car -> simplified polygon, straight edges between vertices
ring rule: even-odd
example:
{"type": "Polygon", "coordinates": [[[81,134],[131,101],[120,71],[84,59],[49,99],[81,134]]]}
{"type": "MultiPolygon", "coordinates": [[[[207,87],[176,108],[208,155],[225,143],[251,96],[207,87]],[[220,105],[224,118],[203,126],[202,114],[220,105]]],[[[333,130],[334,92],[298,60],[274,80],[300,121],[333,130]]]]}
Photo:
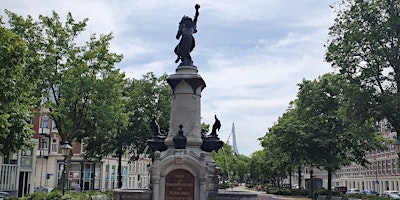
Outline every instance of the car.
{"type": "Polygon", "coordinates": [[[342,192],[344,195],[347,191],[347,187],[343,186],[338,186],[334,188],[336,190],[334,191],[342,192]]]}
{"type": "Polygon", "coordinates": [[[384,192],[379,196],[388,198],[393,199],[400,199],[400,195],[399,197],[398,193],[386,193],[384,192]]]}
{"type": "Polygon", "coordinates": [[[41,187],[36,187],[34,188],[34,192],[50,192],[55,188],[50,187],[40,186],[41,187]]]}
{"type": "Polygon", "coordinates": [[[393,190],[389,190],[382,192],[382,194],[399,194],[399,191],[393,190]]]}
{"type": "Polygon", "coordinates": [[[0,200],[1,200],[5,199],[3,198],[10,195],[9,194],[8,192],[4,192],[0,191],[0,200]]]}
{"type": "Polygon", "coordinates": [[[362,193],[363,194],[377,195],[378,197],[379,193],[378,192],[371,190],[365,189],[367,190],[363,190],[362,193]]]}
{"type": "Polygon", "coordinates": [[[348,195],[349,194],[360,194],[360,191],[358,189],[354,188],[349,188],[351,189],[347,190],[346,194],[348,195]]]}

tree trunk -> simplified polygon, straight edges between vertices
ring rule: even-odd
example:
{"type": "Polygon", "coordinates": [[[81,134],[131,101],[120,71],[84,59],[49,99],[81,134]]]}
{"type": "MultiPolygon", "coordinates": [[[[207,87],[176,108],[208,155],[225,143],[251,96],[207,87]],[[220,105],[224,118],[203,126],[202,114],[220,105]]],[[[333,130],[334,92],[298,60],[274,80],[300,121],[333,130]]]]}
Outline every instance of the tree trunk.
{"type": "Polygon", "coordinates": [[[292,172],[290,167],[289,172],[289,186],[291,190],[292,188],[292,172]]]}
{"type": "Polygon", "coordinates": [[[328,191],[327,195],[330,200],[332,188],[332,170],[330,169],[328,169],[328,191]]]}
{"type": "Polygon", "coordinates": [[[119,147],[118,152],[117,150],[118,154],[118,188],[122,188],[122,147],[119,147]]]}
{"type": "Polygon", "coordinates": [[[301,172],[301,166],[299,166],[298,169],[298,185],[299,189],[303,188],[301,186],[301,174],[302,170],[301,172]]]}

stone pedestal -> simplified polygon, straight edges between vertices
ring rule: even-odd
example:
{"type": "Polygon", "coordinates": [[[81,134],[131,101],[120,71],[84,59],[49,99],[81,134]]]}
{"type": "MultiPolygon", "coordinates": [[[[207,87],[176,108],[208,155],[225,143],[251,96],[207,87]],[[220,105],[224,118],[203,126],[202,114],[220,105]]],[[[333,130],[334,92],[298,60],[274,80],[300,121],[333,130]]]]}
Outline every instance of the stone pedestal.
{"type": "Polygon", "coordinates": [[[156,151],[154,163],[150,168],[151,172],[151,182],[153,193],[153,200],[188,200],[192,199],[199,200],[204,200],[208,199],[208,195],[217,191],[218,176],[217,175],[217,169],[211,153],[201,149],[203,142],[201,135],[201,92],[206,86],[204,81],[198,73],[197,68],[193,66],[180,66],[176,69],[176,73],[169,76],[167,80],[173,91],[172,98],[171,115],[169,132],[164,142],[167,148],[165,151],[156,151]]]}

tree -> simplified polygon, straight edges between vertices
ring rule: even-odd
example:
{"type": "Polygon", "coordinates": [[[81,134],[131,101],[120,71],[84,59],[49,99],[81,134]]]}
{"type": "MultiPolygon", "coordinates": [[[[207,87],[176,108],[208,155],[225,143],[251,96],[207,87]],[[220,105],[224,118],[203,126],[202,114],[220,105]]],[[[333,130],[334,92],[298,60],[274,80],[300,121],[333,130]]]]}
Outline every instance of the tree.
{"type": "MultiPolygon", "coordinates": [[[[26,41],[28,49],[26,66],[31,72],[27,78],[38,84],[35,95],[43,98],[41,107],[49,110],[48,116],[54,121],[61,139],[61,144],[67,143],[83,143],[87,145],[85,158],[93,157],[98,159],[109,153],[107,144],[113,140],[118,132],[127,122],[124,112],[124,107],[122,99],[124,81],[124,76],[114,65],[122,60],[122,55],[109,52],[110,41],[114,37],[110,34],[97,36],[93,33],[87,42],[79,46],[78,35],[85,30],[87,19],[77,23],[69,12],[63,24],[55,11],[51,17],[40,15],[37,23],[29,16],[25,18],[6,10],[9,18],[10,29],[26,41]],[[96,148],[95,153],[90,153],[91,148],[96,148]],[[99,141],[108,141],[99,146],[99,141]]],[[[70,163],[72,154],[66,156],[66,161],[70,163]]],[[[69,163],[65,174],[69,174],[69,163]]]]}
{"type": "Polygon", "coordinates": [[[400,139],[400,55],[400,8],[398,0],[377,0],[373,1],[363,0],[344,0],[343,9],[338,9],[334,25],[330,28],[328,46],[326,56],[326,60],[332,64],[332,66],[339,69],[340,74],[352,83],[358,86],[358,92],[363,98],[355,99],[354,105],[365,115],[374,116],[377,120],[385,118],[389,121],[397,135],[397,140],[400,139]]]}
{"type": "Polygon", "coordinates": [[[363,119],[357,121],[344,117],[348,114],[341,109],[343,105],[352,105],[348,97],[343,94],[350,94],[353,88],[350,83],[342,79],[340,75],[336,74],[325,74],[317,79],[312,81],[303,80],[299,86],[299,90],[296,101],[299,117],[304,123],[304,133],[306,133],[306,139],[308,147],[306,152],[307,158],[311,164],[317,167],[321,167],[328,171],[328,189],[330,192],[332,174],[343,165],[347,165],[351,162],[363,164],[367,163],[364,152],[381,147],[381,140],[378,140],[379,134],[374,130],[370,120],[363,119]]]}
{"type": "Polygon", "coordinates": [[[147,142],[154,134],[150,128],[150,123],[153,118],[157,120],[162,134],[166,135],[168,134],[171,105],[171,96],[172,92],[170,87],[166,81],[167,75],[165,74],[160,77],[156,77],[152,71],[142,76],[142,79],[134,79],[129,82],[127,86],[126,93],[127,103],[126,108],[126,112],[129,113],[128,125],[126,130],[121,134],[125,137],[119,137],[123,140],[124,144],[132,148],[131,151],[137,158],[139,154],[143,153],[147,145],[147,142]]]}
{"type": "Polygon", "coordinates": [[[122,188],[122,155],[128,151],[133,155],[131,159],[136,160],[140,158],[140,154],[146,153],[147,149],[147,142],[154,134],[150,128],[150,122],[153,118],[157,119],[163,134],[167,134],[168,132],[171,102],[170,104],[171,91],[166,81],[167,76],[165,75],[158,78],[151,71],[143,76],[143,78],[139,80],[132,79],[127,82],[124,87],[124,112],[127,117],[127,122],[126,126],[121,126],[113,140],[106,143],[109,147],[108,153],[114,153],[118,158],[118,188],[122,188]]]}
{"type": "Polygon", "coordinates": [[[307,147],[308,149],[306,135],[303,130],[303,121],[299,119],[297,111],[298,112],[293,101],[291,104],[287,111],[279,118],[277,123],[270,128],[268,133],[264,137],[260,138],[262,146],[269,152],[272,152],[272,156],[267,159],[276,159],[274,162],[276,166],[282,165],[283,166],[287,166],[286,172],[290,175],[296,168],[299,175],[298,186],[301,187],[301,167],[308,162],[306,155],[307,147]]]}
{"type": "Polygon", "coordinates": [[[237,159],[234,153],[232,146],[226,143],[224,143],[221,149],[217,152],[214,151],[212,152],[214,161],[215,161],[217,166],[221,169],[221,175],[223,180],[232,181],[233,181],[232,175],[236,175],[235,170],[234,172],[235,167],[235,163],[237,159]]]}
{"type": "Polygon", "coordinates": [[[270,169],[270,166],[267,165],[267,158],[266,149],[262,149],[252,153],[251,157],[250,166],[250,170],[251,168],[250,174],[251,182],[254,183],[262,183],[270,178],[270,174],[268,170],[270,169]]]}
{"type": "Polygon", "coordinates": [[[246,181],[249,177],[250,173],[250,164],[251,158],[247,156],[243,155],[237,155],[237,161],[235,165],[235,169],[238,179],[238,181],[242,183],[246,181]]]}
{"type": "Polygon", "coordinates": [[[25,78],[29,73],[27,66],[25,64],[25,59],[27,52],[27,45],[23,39],[11,31],[4,27],[0,16],[0,61],[1,65],[0,70],[0,93],[2,94],[0,97],[0,156],[5,157],[11,152],[15,152],[20,149],[26,149],[30,148],[29,142],[32,137],[33,132],[30,123],[34,103],[38,100],[32,95],[35,84],[29,81],[25,78]]]}

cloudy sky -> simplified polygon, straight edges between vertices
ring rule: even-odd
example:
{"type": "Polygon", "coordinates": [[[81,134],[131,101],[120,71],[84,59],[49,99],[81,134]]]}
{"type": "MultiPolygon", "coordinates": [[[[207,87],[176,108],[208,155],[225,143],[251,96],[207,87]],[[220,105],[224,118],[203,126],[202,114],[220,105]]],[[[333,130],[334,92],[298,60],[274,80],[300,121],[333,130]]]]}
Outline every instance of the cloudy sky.
{"type": "MultiPolygon", "coordinates": [[[[264,136],[266,132],[286,110],[290,101],[295,99],[298,89],[297,84],[304,79],[314,79],[327,72],[333,71],[328,63],[324,62],[325,45],[328,38],[328,28],[333,24],[334,14],[330,6],[338,0],[196,0],[70,0],[59,1],[51,0],[4,0],[0,2],[0,7],[24,16],[30,15],[36,19],[41,14],[50,16],[53,10],[57,12],[63,20],[70,11],[76,20],[89,19],[86,33],[107,34],[112,32],[114,36],[111,47],[112,51],[124,55],[124,60],[116,66],[126,72],[128,77],[141,78],[144,73],[152,71],[159,76],[165,73],[173,74],[177,66],[174,62],[176,57],[173,50],[178,42],[175,37],[179,22],[183,15],[194,17],[194,5],[197,3],[201,5],[197,27],[198,31],[195,35],[196,47],[191,54],[194,62],[207,85],[202,94],[202,121],[213,125],[215,113],[223,124],[219,136],[226,142],[231,132],[232,123],[235,124],[238,150],[241,154],[250,155],[261,148],[258,138],[264,136]]],[[[0,14],[4,16],[4,11],[0,10],[0,14]]]]}

